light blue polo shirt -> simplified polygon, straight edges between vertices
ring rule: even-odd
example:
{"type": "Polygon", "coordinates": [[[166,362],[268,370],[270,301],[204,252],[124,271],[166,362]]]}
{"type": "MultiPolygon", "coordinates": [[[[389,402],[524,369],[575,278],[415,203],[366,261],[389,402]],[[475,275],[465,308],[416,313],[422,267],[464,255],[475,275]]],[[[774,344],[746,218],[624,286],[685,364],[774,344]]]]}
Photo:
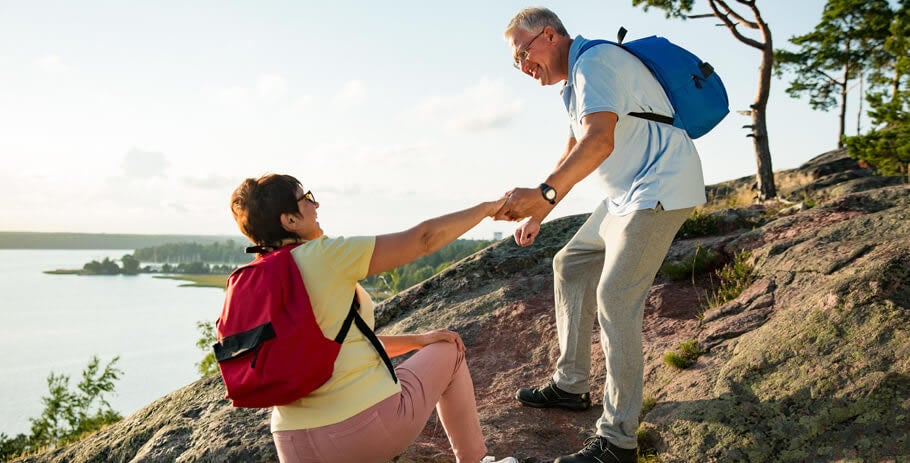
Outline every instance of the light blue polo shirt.
{"type": "Polygon", "coordinates": [[[684,130],[666,124],[629,116],[628,112],[650,112],[672,116],[672,107],[663,89],[647,68],[630,53],[614,45],[603,44],[592,47],[579,57],[578,52],[587,40],[579,35],[574,39],[569,52],[569,75],[561,93],[568,112],[571,136],[577,139],[585,137],[581,122],[584,115],[605,111],[616,113],[619,117],[615,130],[614,151],[599,167],[598,173],[606,188],[606,201],[609,212],[614,215],[624,215],[638,210],[656,207],[658,202],[667,210],[689,208],[706,202],[705,190],[700,158],[692,141],[684,130]]]}

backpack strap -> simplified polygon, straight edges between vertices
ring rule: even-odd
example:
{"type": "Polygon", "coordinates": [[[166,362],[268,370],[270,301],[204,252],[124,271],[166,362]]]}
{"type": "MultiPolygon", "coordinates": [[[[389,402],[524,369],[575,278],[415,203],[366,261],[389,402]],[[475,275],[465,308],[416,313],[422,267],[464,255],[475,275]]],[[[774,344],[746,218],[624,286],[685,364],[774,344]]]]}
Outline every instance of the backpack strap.
{"type": "MultiPolygon", "coordinates": [[[[622,43],[628,30],[621,26],[617,34],[617,42],[613,42],[605,40],[590,40],[583,45],[579,51],[578,55],[579,57],[587,50],[597,45],[604,44],[610,44],[615,45],[627,51],[628,51],[622,44],[622,43]]],[[[641,112],[630,112],[627,115],[660,123],[664,123],[670,125],[674,125],[674,118],[669,116],[655,113],[641,112]]]]}
{"type": "Polygon", "coordinates": [[[382,359],[390,373],[395,383],[399,383],[390,359],[387,353],[373,331],[362,318],[359,313],[360,304],[355,291],[349,312],[334,340],[337,343],[342,344],[347,335],[352,323],[353,322],[364,335],[368,339],[382,359]]]}

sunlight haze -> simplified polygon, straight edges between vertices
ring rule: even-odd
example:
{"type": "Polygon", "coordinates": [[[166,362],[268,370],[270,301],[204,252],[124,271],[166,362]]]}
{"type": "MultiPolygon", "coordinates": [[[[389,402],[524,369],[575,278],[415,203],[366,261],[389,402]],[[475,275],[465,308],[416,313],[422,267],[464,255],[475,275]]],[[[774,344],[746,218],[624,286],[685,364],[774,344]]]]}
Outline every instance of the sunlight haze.
{"type": "MultiPolygon", "coordinates": [[[[115,233],[239,234],[228,209],[229,194],[243,178],[270,172],[294,174],[318,197],[321,227],[330,235],[376,234],[398,231],[427,218],[496,198],[514,186],[537,186],[553,168],[564,146],[568,125],[558,86],[543,87],[513,69],[502,31],[512,16],[528,3],[511,1],[417,2],[306,2],[296,1],[224,2],[0,1],[0,196],[0,230],[115,233]]],[[[629,29],[628,40],[654,34],[665,36],[710,61],[726,84],[732,112],[713,132],[697,141],[707,184],[755,174],[753,144],[741,127],[751,121],[735,111],[747,109],[757,90],[759,52],[740,43],[712,19],[689,20],[665,19],[663,11],[633,8],[628,0],[543,2],[560,16],[572,36],[614,39],[620,25],[629,29]]],[[[806,100],[794,100],[784,93],[788,81],[774,78],[768,113],[769,135],[774,170],[792,168],[836,146],[837,112],[812,112],[806,100]]],[[[758,1],[777,48],[790,47],[787,38],[810,31],[819,19],[824,1],[758,1]]],[[[603,196],[593,175],[570,193],[548,219],[592,210],[603,196]]],[[[516,224],[486,220],[465,237],[490,239],[495,231],[510,236],[516,224]]],[[[856,98],[848,106],[847,135],[856,134],[856,98]]]]}

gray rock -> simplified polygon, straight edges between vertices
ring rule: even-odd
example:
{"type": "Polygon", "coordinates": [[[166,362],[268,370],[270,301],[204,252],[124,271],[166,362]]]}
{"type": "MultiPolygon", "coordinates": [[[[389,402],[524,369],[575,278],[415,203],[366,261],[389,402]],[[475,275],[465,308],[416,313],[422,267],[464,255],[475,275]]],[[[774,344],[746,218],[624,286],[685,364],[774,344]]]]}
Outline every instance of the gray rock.
{"type": "MultiPolygon", "coordinates": [[[[700,246],[730,259],[739,252],[749,252],[755,278],[742,295],[720,307],[705,308],[705,301],[719,283],[709,275],[673,283],[658,279],[649,298],[644,321],[645,397],[656,404],[642,419],[642,442],[664,462],[717,461],[903,461],[910,458],[910,225],[910,188],[902,185],[848,192],[788,216],[770,218],[752,228],[717,235],[675,241],[669,258],[683,259],[700,246]],[[706,351],[692,368],[677,371],[663,364],[663,354],[694,338],[706,351]]],[[[525,462],[544,462],[580,447],[600,413],[604,365],[596,328],[593,333],[592,395],[599,405],[580,413],[519,407],[512,398],[517,387],[546,382],[558,354],[552,310],[552,257],[586,218],[575,216],[548,222],[534,247],[520,248],[507,239],[475,254],[425,282],[395,296],[377,307],[382,332],[392,333],[451,326],[463,333],[487,446],[493,455],[514,455],[525,462]]],[[[224,399],[220,379],[213,375],[174,392],[116,424],[80,442],[25,459],[32,462],[276,461],[265,410],[233,409],[224,399]]],[[[440,425],[433,417],[415,443],[396,462],[454,461],[440,425]]],[[[804,165],[814,179],[832,175],[852,165],[841,153],[832,151],[804,165]]],[[[845,183],[828,185],[827,192],[851,182],[867,182],[866,177],[853,177],[845,183]]]]}

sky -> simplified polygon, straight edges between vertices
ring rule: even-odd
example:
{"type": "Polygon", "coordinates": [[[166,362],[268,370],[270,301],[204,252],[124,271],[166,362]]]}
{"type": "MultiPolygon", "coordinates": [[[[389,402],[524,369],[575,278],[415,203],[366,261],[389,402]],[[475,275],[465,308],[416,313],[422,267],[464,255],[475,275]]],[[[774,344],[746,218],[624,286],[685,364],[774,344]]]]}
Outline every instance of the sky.
{"type": "MultiPolygon", "coordinates": [[[[739,42],[713,19],[666,19],[662,11],[633,8],[630,0],[570,0],[535,4],[509,0],[444,2],[425,1],[99,1],[0,1],[0,231],[239,235],[228,206],[230,194],[242,179],[272,172],[295,175],[319,199],[319,221],[328,235],[382,234],[403,230],[423,220],[499,197],[514,186],[535,187],[551,172],[565,145],[568,125],[557,85],[545,87],[511,67],[511,53],[501,33],[512,16],[523,7],[543,5],[558,13],[572,36],[613,39],[620,25],[629,30],[626,40],[659,34],[691,50],[713,65],[727,87],[732,111],[716,129],[697,141],[707,185],[755,174],[754,145],[742,127],[751,121],[736,111],[747,109],[757,91],[759,52],[739,42]]],[[[774,79],[767,114],[773,170],[789,169],[837,146],[837,111],[819,112],[786,94],[787,79],[774,79]]],[[[820,18],[823,0],[763,0],[758,3],[778,49],[789,46],[787,38],[811,31],[820,18]]],[[[576,186],[547,219],[591,211],[604,196],[595,174],[576,186]]],[[[464,237],[490,240],[497,231],[509,237],[517,224],[487,219],[464,237]]],[[[848,104],[847,135],[856,134],[858,99],[848,104]]],[[[706,1],[697,0],[695,13],[707,12],[706,1]]]]}

